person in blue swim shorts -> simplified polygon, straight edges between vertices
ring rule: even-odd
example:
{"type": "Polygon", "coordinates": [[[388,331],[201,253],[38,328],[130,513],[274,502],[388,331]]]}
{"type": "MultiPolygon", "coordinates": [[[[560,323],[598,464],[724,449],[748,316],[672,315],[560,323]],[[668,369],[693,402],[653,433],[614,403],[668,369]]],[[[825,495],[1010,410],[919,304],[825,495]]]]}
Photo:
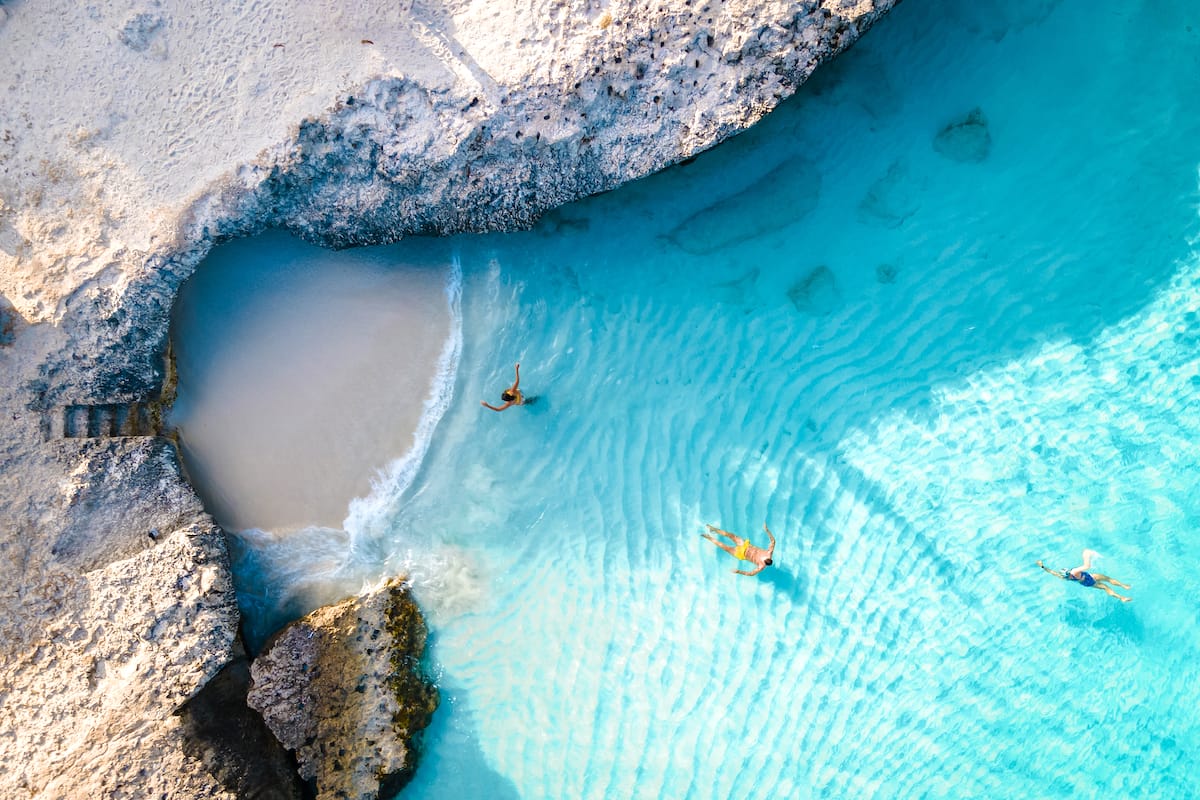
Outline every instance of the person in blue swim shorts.
{"type": "Polygon", "coordinates": [[[1105,575],[1091,571],[1092,558],[1099,554],[1089,549],[1084,549],[1082,554],[1083,564],[1070,570],[1052,570],[1044,566],[1041,560],[1036,562],[1039,567],[1051,574],[1062,579],[1079,583],[1086,587],[1093,587],[1101,589],[1109,595],[1124,602],[1130,602],[1133,598],[1120,595],[1111,588],[1110,584],[1129,590],[1131,586],[1105,575]]]}

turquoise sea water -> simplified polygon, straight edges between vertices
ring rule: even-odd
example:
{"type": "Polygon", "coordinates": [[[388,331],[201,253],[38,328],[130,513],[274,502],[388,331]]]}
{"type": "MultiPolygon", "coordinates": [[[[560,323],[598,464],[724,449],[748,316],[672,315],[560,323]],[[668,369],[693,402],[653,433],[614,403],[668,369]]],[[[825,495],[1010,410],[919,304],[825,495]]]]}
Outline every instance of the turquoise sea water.
{"type": "Polygon", "coordinates": [[[431,620],[431,669],[443,693],[416,778],[404,798],[671,798],[1200,797],[1197,530],[1200,518],[1200,7],[1192,2],[906,2],[760,126],[689,164],[551,214],[531,233],[402,243],[406,260],[461,268],[462,351],[450,401],[412,483],[382,483],[349,511],[344,533],[244,542],[238,558],[244,605],[263,631],[296,608],[300,582],[350,586],[398,571],[410,572],[431,620]],[[736,563],[698,536],[709,522],[763,542],[763,521],[777,533],[776,565],[754,579],[731,574],[736,563]],[[1103,554],[1095,569],[1132,584],[1130,604],[1048,576],[1034,566],[1075,567],[1085,546],[1103,554]],[[515,360],[535,404],[496,415],[478,405],[508,385],[515,360]]]}

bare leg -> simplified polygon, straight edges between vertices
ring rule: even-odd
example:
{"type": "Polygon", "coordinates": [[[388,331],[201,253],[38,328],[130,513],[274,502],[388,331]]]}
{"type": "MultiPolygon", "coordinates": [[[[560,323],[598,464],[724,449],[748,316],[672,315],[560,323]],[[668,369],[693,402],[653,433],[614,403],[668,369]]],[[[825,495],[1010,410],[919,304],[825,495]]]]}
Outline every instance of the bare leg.
{"type": "Polygon", "coordinates": [[[1121,582],[1106,575],[1096,573],[1092,573],[1094,579],[1099,583],[1103,582],[1108,583],[1127,589],[1133,588],[1129,585],[1121,582]]]}
{"type": "Polygon", "coordinates": [[[709,534],[701,534],[703,538],[704,538],[731,555],[734,555],[734,548],[731,547],[718,540],[709,534]]]}
{"type": "Polygon", "coordinates": [[[1094,584],[1095,588],[1099,588],[1112,597],[1116,598],[1124,602],[1130,602],[1132,598],[1123,596],[1117,593],[1104,583],[1098,582],[1094,584]]]}
{"type": "Polygon", "coordinates": [[[739,537],[727,531],[715,527],[707,523],[706,526],[710,531],[721,534],[727,537],[737,544],[739,540],[739,537]]]}
{"type": "Polygon", "coordinates": [[[1083,549],[1082,554],[1083,561],[1082,570],[1090,572],[1091,570],[1091,564],[1094,557],[1099,555],[1096,551],[1089,549],[1083,549]]]}

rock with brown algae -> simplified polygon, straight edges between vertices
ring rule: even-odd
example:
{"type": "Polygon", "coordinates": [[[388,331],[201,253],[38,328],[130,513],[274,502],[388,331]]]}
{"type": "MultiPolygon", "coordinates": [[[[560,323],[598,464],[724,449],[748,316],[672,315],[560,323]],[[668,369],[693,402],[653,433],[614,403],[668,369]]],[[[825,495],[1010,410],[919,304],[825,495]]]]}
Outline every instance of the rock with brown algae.
{"type": "Polygon", "coordinates": [[[409,780],[416,763],[416,738],[428,724],[438,704],[439,693],[424,676],[420,663],[427,637],[424,619],[404,582],[394,578],[373,591],[317,610],[284,628],[253,663],[249,704],[260,712],[275,735],[297,758],[301,776],[315,782],[318,798],[365,800],[391,796],[409,780]]]}

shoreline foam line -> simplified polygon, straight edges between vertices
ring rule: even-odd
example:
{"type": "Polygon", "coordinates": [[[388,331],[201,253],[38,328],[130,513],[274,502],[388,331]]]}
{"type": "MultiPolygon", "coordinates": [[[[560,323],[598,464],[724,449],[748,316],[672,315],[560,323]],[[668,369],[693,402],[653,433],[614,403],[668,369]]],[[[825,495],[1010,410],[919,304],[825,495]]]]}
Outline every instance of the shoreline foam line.
{"type": "MultiPolygon", "coordinates": [[[[400,500],[416,478],[437,427],[452,403],[463,341],[461,301],[463,279],[460,260],[455,253],[444,289],[449,311],[449,329],[409,450],[375,473],[369,494],[351,500],[341,528],[314,525],[282,533],[256,528],[229,531],[234,544],[231,554],[240,607],[246,616],[245,630],[251,649],[256,649],[277,628],[313,609],[369,587],[380,579],[380,567],[388,562],[387,543],[391,522],[400,506],[400,500]]],[[[439,560],[437,566],[468,575],[457,593],[473,599],[471,563],[460,558],[439,560]]],[[[436,584],[438,569],[416,567],[417,584],[436,584]]],[[[413,580],[414,564],[403,565],[413,580]]]]}
{"type": "Polygon", "coordinates": [[[350,534],[350,555],[375,542],[384,530],[380,523],[395,513],[399,500],[413,483],[431,443],[436,429],[452,402],[463,342],[463,326],[461,302],[463,280],[460,258],[456,252],[452,257],[445,293],[450,317],[450,330],[442,351],[420,419],[413,433],[413,445],[406,453],[376,472],[369,495],[351,499],[343,527],[350,534]]]}

